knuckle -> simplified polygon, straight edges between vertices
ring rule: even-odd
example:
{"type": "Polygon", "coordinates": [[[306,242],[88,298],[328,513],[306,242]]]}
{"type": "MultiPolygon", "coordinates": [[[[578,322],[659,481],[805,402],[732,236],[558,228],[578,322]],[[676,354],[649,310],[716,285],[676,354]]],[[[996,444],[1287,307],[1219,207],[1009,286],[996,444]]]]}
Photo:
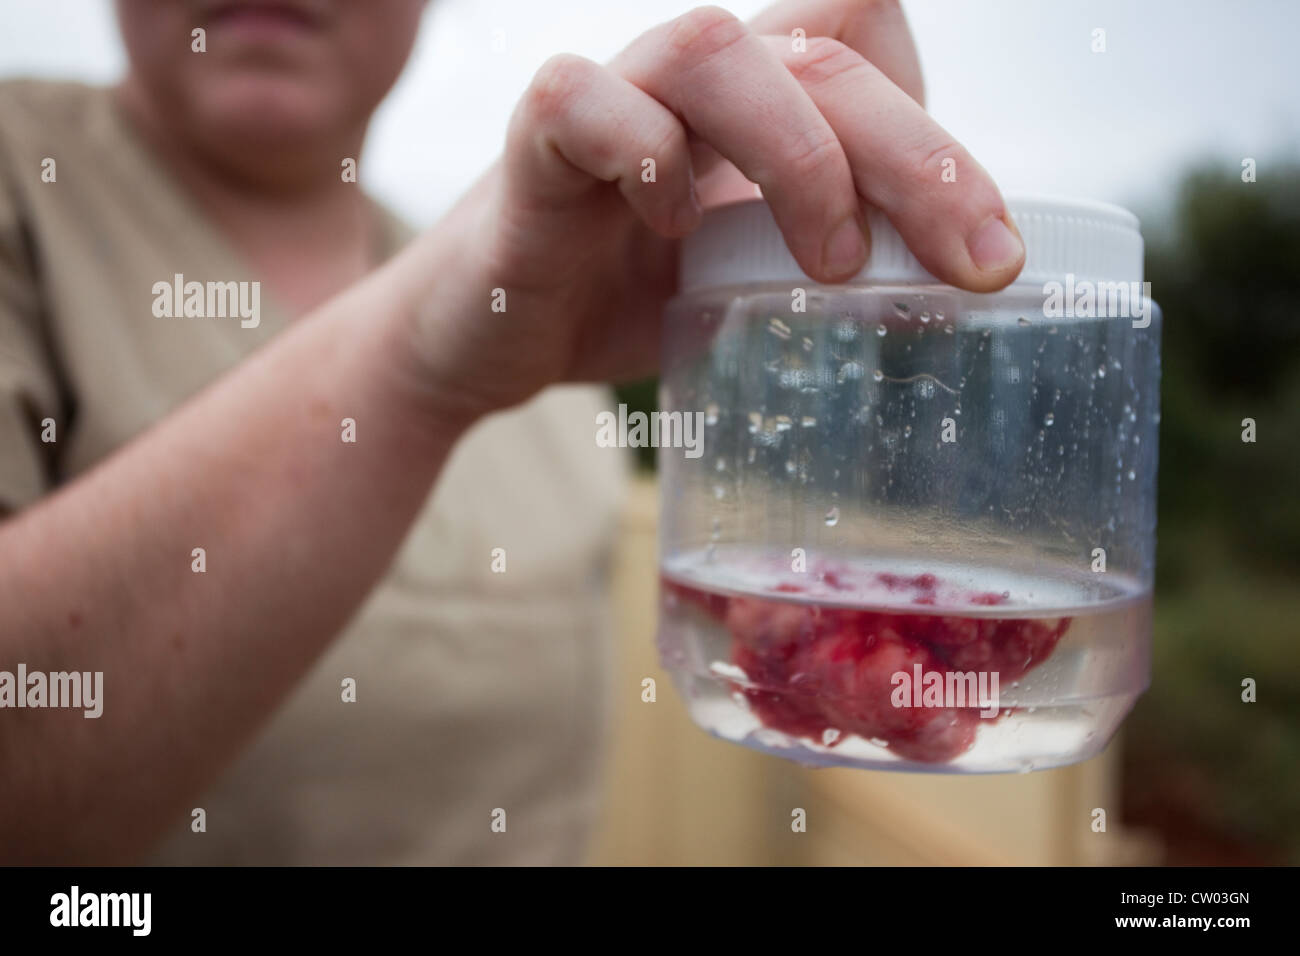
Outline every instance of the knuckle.
{"type": "Polygon", "coordinates": [[[669,23],[665,42],[674,60],[692,62],[707,59],[744,38],[749,33],[743,23],[731,13],[717,6],[703,6],[692,9],[669,23]]]}
{"type": "Polygon", "coordinates": [[[541,66],[531,82],[525,97],[528,112],[532,117],[540,119],[554,118],[563,114],[575,96],[590,84],[592,71],[598,68],[592,62],[574,54],[563,53],[552,56],[541,66]]]}
{"type": "Polygon", "coordinates": [[[788,174],[802,181],[816,181],[835,171],[837,167],[847,164],[839,141],[829,128],[808,131],[793,147],[784,165],[788,174]]]}
{"type": "Polygon", "coordinates": [[[1002,208],[1001,195],[994,182],[963,146],[941,129],[916,143],[909,155],[919,158],[907,164],[909,169],[903,173],[903,179],[916,202],[950,221],[965,223],[973,217],[980,218],[989,211],[1002,208]],[[952,163],[956,178],[945,178],[945,174],[952,163]],[[956,183],[958,188],[948,184],[956,183]]]}
{"type": "Polygon", "coordinates": [[[918,179],[928,182],[932,180],[937,182],[944,168],[945,161],[950,159],[956,161],[959,173],[967,164],[968,155],[963,147],[944,132],[937,132],[919,141],[912,150],[912,155],[919,157],[915,165],[916,175],[918,179]]]}
{"type": "Polygon", "coordinates": [[[672,121],[664,124],[663,128],[657,131],[648,138],[648,148],[646,155],[653,158],[661,171],[671,171],[680,166],[684,167],[689,166],[688,141],[685,131],[678,122],[672,121]]]}
{"type": "Polygon", "coordinates": [[[805,85],[815,85],[869,65],[863,57],[845,43],[829,37],[809,37],[806,51],[788,61],[790,71],[805,85]]]}

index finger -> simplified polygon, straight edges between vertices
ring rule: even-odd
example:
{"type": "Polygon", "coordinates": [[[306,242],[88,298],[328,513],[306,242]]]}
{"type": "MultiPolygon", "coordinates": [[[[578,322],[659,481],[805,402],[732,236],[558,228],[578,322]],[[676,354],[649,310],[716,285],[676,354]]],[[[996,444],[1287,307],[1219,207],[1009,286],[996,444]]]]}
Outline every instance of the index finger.
{"type": "MultiPolygon", "coordinates": [[[[897,0],[782,0],[767,8],[750,21],[750,29],[757,35],[781,35],[793,38],[795,30],[803,30],[804,38],[825,37],[838,41],[858,53],[919,104],[924,106],[925,93],[918,53],[904,14],[897,0]]],[[[721,161],[716,152],[701,144],[696,151],[695,173],[700,197],[706,207],[760,196],[761,192],[730,164],[721,161]]]]}
{"type": "Polygon", "coordinates": [[[793,255],[807,274],[824,281],[840,281],[857,272],[867,258],[866,225],[848,160],[832,128],[798,81],[769,47],[724,9],[703,6],[642,35],[612,61],[609,68],[671,109],[688,127],[762,189],[793,255]]]}
{"type": "Polygon", "coordinates": [[[802,29],[807,37],[821,36],[837,40],[852,49],[877,68],[897,86],[923,106],[925,101],[924,85],[918,54],[905,17],[898,0],[782,0],[764,10],[751,21],[751,29],[757,34],[792,34],[795,29],[802,29]]]}

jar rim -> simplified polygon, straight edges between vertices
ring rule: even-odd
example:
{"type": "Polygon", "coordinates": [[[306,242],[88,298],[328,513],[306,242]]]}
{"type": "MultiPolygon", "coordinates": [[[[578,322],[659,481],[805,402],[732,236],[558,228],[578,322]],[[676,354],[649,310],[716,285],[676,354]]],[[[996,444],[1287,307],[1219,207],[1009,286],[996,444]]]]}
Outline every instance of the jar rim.
{"type": "MultiPolygon", "coordinates": [[[[1005,197],[1008,212],[1025,240],[1026,264],[1011,286],[1041,286],[1048,281],[1082,280],[1103,282],[1142,281],[1143,244],[1138,217],[1123,207],[1102,201],[1009,191],[1005,197]]],[[[765,200],[754,197],[708,209],[699,228],[683,240],[680,253],[679,293],[765,282],[790,282],[818,285],[796,264],[765,200]]],[[[944,284],[921,266],[882,211],[868,210],[868,224],[872,235],[871,254],[865,268],[842,284],[944,284]]]]}

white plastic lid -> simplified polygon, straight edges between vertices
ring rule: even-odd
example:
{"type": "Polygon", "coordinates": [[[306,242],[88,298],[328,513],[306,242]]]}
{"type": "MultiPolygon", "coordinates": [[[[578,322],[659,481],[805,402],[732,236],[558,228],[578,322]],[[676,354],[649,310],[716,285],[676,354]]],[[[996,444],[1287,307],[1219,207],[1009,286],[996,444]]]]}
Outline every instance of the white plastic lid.
{"type": "MultiPolygon", "coordinates": [[[[1143,280],[1143,245],[1137,217],[1121,207],[1096,201],[1012,194],[1005,195],[1006,205],[1026,245],[1026,263],[1013,285],[1038,285],[1073,274],[1077,280],[1124,282],[1143,280]]],[[[700,227],[682,242],[679,285],[681,293],[761,282],[812,282],[792,257],[765,201],[756,198],[708,210],[700,227]]],[[[867,265],[849,282],[856,283],[934,284],[939,282],[920,265],[883,214],[873,208],[868,215],[872,244],[867,265]]]]}

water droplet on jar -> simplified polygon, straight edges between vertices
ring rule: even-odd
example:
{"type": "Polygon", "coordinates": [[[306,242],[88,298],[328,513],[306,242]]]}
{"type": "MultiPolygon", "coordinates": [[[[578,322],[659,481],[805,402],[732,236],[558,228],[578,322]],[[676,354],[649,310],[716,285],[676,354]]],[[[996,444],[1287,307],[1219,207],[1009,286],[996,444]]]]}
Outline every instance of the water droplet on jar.
{"type": "Polygon", "coordinates": [[[859,363],[850,361],[841,366],[837,374],[837,382],[842,384],[846,381],[859,379],[863,376],[864,369],[859,363]]]}
{"type": "Polygon", "coordinates": [[[886,326],[882,323],[876,326],[876,334],[880,337],[886,336],[887,332],[886,326]]]}
{"type": "Polygon", "coordinates": [[[947,324],[944,328],[944,333],[950,335],[954,334],[953,326],[947,324]]]}
{"type": "Polygon", "coordinates": [[[726,470],[726,459],[719,457],[716,461],[715,466],[715,471],[722,472],[726,470]]]}
{"type": "Polygon", "coordinates": [[[709,404],[706,408],[705,424],[710,426],[717,425],[720,410],[718,404],[709,404]]]}
{"type": "Polygon", "coordinates": [[[776,317],[769,318],[769,331],[782,340],[788,340],[791,336],[791,328],[780,319],[776,317]]]}
{"type": "Polygon", "coordinates": [[[877,382],[881,382],[884,377],[883,371],[877,368],[873,373],[873,380],[877,382]]]}
{"type": "Polygon", "coordinates": [[[1097,377],[1102,378],[1106,378],[1106,366],[1103,364],[1098,367],[1097,372],[1097,377]]]}
{"type": "Polygon", "coordinates": [[[787,474],[792,475],[797,471],[797,466],[793,460],[787,460],[785,463],[785,470],[787,474]]]}
{"type": "Polygon", "coordinates": [[[831,746],[840,738],[841,732],[835,728],[825,728],[822,734],[822,744],[825,746],[831,746]]]}
{"type": "Polygon", "coordinates": [[[1054,414],[1050,412],[1045,415],[1044,419],[1044,423],[1046,426],[1050,426],[1054,424],[1054,414]]]}
{"type": "Polygon", "coordinates": [[[1027,327],[1031,324],[1029,319],[1023,316],[1022,316],[1017,319],[1017,324],[1022,327],[1027,327]]]}
{"type": "Polygon", "coordinates": [[[815,427],[817,423],[817,419],[812,416],[803,416],[801,419],[801,426],[805,428],[810,428],[815,427]]]}
{"type": "Polygon", "coordinates": [[[774,427],[776,432],[784,432],[790,430],[793,426],[792,420],[789,416],[781,415],[774,418],[774,427]]]}
{"type": "Polygon", "coordinates": [[[931,319],[931,314],[924,311],[920,313],[919,318],[922,323],[929,323],[931,319]]]}
{"type": "Polygon", "coordinates": [[[713,674],[723,678],[741,683],[750,683],[747,673],[740,667],[727,661],[715,660],[709,666],[709,671],[713,674]]]}
{"type": "Polygon", "coordinates": [[[805,351],[811,352],[814,346],[812,339],[808,337],[804,337],[802,341],[802,345],[805,351]]]}
{"type": "Polygon", "coordinates": [[[1136,473],[1134,469],[1130,469],[1127,473],[1127,478],[1130,480],[1135,480],[1136,477],[1136,473]]]}
{"type": "Polygon", "coordinates": [[[884,748],[888,748],[890,744],[889,741],[878,737],[873,737],[869,739],[870,743],[877,747],[884,748]]]}
{"type": "Polygon", "coordinates": [[[910,437],[912,432],[912,428],[910,425],[906,425],[904,429],[904,437],[910,437]]]}
{"type": "Polygon", "coordinates": [[[840,513],[838,507],[833,507],[825,514],[825,524],[829,527],[833,527],[837,525],[840,518],[840,513]]]}
{"type": "Polygon", "coordinates": [[[748,430],[750,434],[755,434],[761,429],[763,421],[762,415],[757,412],[750,412],[748,415],[748,422],[749,420],[748,430]]]}

